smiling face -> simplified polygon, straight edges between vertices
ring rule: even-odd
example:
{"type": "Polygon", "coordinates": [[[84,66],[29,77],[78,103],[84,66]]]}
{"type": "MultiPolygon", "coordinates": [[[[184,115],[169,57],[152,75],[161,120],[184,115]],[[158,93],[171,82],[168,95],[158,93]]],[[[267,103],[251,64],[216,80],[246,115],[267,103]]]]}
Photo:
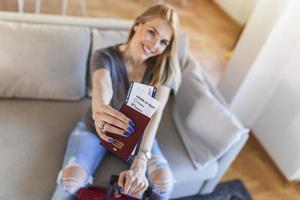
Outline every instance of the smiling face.
{"type": "Polygon", "coordinates": [[[140,23],[134,26],[134,29],[135,33],[131,41],[131,46],[133,47],[135,55],[139,56],[139,59],[145,60],[151,57],[159,55],[163,53],[168,46],[170,44],[173,33],[173,29],[167,21],[159,18],[155,18],[149,20],[144,23],[140,23]]]}

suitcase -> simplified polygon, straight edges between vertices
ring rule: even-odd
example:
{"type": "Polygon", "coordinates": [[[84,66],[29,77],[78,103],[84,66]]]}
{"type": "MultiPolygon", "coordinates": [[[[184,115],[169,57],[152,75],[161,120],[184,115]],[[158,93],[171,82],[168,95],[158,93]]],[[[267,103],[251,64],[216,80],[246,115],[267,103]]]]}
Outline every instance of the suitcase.
{"type": "MultiPolygon", "coordinates": [[[[108,188],[104,188],[92,186],[87,188],[81,188],[78,192],[76,196],[77,196],[77,200],[137,200],[137,199],[130,196],[125,195],[119,192],[117,185],[117,183],[119,176],[117,175],[111,175],[109,183],[108,188]]],[[[143,200],[154,199],[150,197],[153,196],[151,187],[148,187],[146,191],[144,192],[143,196],[143,200]]]]}

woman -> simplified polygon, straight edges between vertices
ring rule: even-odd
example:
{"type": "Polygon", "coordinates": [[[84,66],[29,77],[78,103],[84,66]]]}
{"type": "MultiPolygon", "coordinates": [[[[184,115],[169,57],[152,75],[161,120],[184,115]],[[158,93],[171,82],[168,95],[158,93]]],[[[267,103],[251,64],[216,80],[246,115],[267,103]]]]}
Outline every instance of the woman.
{"type": "Polygon", "coordinates": [[[173,187],[174,179],[168,164],[161,152],[155,137],[162,114],[164,108],[168,100],[171,89],[176,91],[180,82],[180,70],[176,52],[178,17],[174,9],[166,5],[155,5],[146,10],[143,14],[137,17],[129,33],[128,41],[125,43],[98,50],[93,55],[91,62],[92,83],[93,87],[92,92],[92,104],[83,120],[78,123],[73,130],[70,136],[63,164],[63,168],[58,175],[57,186],[52,199],[58,200],[65,199],[71,199],[80,188],[92,183],[92,175],[103,158],[107,150],[99,144],[101,139],[113,144],[115,138],[109,137],[105,134],[106,131],[127,137],[134,133],[135,127],[134,122],[118,111],[124,100],[129,86],[130,81],[140,82],[158,87],[156,98],[161,104],[159,109],[150,121],[144,132],[138,155],[134,157],[130,164],[130,169],[120,173],[118,184],[122,193],[137,197],[141,196],[150,183],[158,195],[160,199],[169,199],[173,187]]]}

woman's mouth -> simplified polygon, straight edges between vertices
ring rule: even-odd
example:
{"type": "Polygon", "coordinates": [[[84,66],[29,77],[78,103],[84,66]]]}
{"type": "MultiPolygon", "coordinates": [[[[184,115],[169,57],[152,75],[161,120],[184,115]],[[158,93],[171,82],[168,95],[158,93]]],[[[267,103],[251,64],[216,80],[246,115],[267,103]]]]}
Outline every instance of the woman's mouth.
{"type": "Polygon", "coordinates": [[[147,56],[149,56],[154,53],[148,48],[144,45],[142,43],[142,48],[144,52],[144,54],[147,56]]]}

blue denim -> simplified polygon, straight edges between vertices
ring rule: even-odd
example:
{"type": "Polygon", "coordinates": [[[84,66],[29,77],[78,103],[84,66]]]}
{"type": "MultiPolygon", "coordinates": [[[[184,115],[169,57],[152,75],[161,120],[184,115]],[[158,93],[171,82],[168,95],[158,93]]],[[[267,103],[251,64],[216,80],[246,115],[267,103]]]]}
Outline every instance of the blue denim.
{"type": "MultiPolygon", "coordinates": [[[[85,182],[83,187],[88,186],[91,184],[92,177],[95,171],[108,151],[104,147],[100,145],[100,138],[94,133],[88,130],[83,122],[79,121],[75,126],[72,131],[69,138],[65,155],[63,163],[63,170],[72,158],[76,158],[76,163],[85,168],[88,174],[88,178],[85,182]]],[[[67,200],[76,199],[75,196],[68,192],[64,187],[61,180],[58,177],[56,188],[51,199],[54,200],[67,200]]],[[[158,156],[164,158],[156,140],[155,139],[152,149],[152,156],[158,156]]],[[[168,199],[171,193],[171,189],[170,191],[163,193],[159,193],[155,199],[159,199],[163,200],[168,199]]],[[[169,168],[168,164],[163,163],[165,168],[169,168]]],[[[154,186],[148,178],[150,186],[155,187],[154,186]]],[[[128,163],[131,164],[132,160],[128,163]]],[[[156,188],[154,188],[155,192],[156,188]]]]}

